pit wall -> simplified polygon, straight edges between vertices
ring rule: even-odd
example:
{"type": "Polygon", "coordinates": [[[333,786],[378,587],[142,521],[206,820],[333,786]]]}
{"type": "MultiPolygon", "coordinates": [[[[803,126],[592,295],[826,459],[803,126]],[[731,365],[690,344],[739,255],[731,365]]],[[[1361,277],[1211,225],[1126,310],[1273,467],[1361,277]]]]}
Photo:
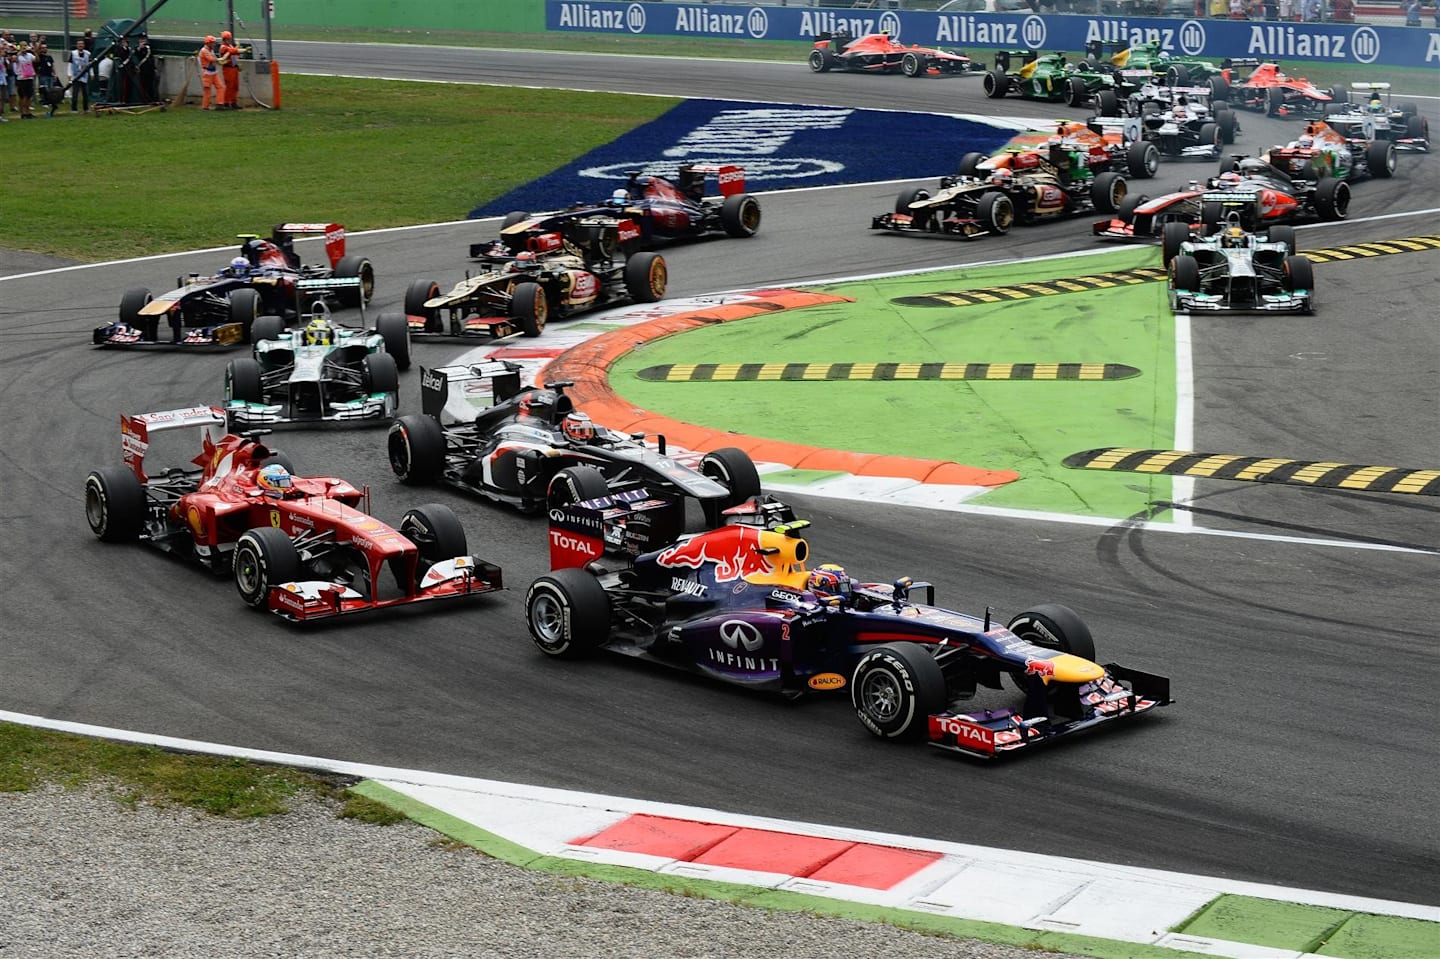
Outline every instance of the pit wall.
{"type": "MultiPolygon", "coordinates": [[[[807,6],[749,6],[733,3],[630,2],[626,0],[430,0],[420,5],[384,0],[280,0],[275,5],[275,24],[398,29],[541,33],[548,31],[637,36],[806,41],[823,32],[862,34],[886,31],[906,43],[974,49],[1034,49],[1080,51],[1091,41],[1135,43],[1157,39],[1170,53],[1216,59],[1235,57],[1436,69],[1440,78],[1440,30],[1427,27],[1071,15],[985,15],[807,6]]],[[[170,0],[159,14],[166,20],[216,21],[217,0],[170,0]]],[[[136,16],[136,0],[100,0],[101,16],[136,16]]],[[[258,10],[250,11],[248,0],[236,0],[236,15],[258,23],[258,10]]]]}

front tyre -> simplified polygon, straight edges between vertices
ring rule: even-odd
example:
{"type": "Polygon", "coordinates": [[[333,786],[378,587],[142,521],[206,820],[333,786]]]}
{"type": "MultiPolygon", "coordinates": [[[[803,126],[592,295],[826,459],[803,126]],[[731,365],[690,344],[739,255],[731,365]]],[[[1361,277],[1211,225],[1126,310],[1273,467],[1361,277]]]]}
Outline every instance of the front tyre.
{"type": "Polygon", "coordinates": [[[665,260],[660,254],[653,252],[641,252],[633,255],[626,261],[624,269],[624,282],[627,291],[633,301],[639,303],[651,303],[663,299],[668,285],[668,273],[665,260]]]}
{"type": "Polygon", "coordinates": [[[582,465],[569,467],[558,471],[547,486],[547,507],[557,508],[606,496],[609,492],[609,485],[603,473],[594,467],[582,465]]]}
{"type": "Polygon", "coordinates": [[[251,357],[238,357],[229,361],[226,368],[224,397],[226,401],[237,401],[253,404],[263,404],[264,397],[260,364],[251,357]]]}
{"type": "Polygon", "coordinates": [[[436,563],[469,554],[467,538],[463,525],[450,507],[435,502],[413,508],[405,513],[398,528],[399,532],[416,545],[419,553],[415,573],[417,589],[426,572],[436,563]]]}
{"type": "Polygon", "coordinates": [[[1091,662],[1095,661],[1095,644],[1090,630],[1078,613],[1068,607],[1058,604],[1041,604],[1023,612],[1010,621],[1007,628],[1018,637],[1037,646],[1073,655],[1091,662]]]}
{"type": "Polygon", "coordinates": [[[547,656],[563,659],[579,658],[599,647],[609,637],[611,610],[607,594],[595,577],[581,569],[567,568],[554,571],[535,580],[527,592],[525,605],[528,628],[536,647],[547,656]]]}
{"type": "Polygon", "coordinates": [[[928,716],[943,710],[946,699],[946,682],[940,666],[924,647],[915,643],[891,643],[872,648],[861,657],[852,674],[851,687],[852,705],[861,724],[877,737],[895,740],[918,740],[928,732],[928,716]]]}
{"type": "Polygon", "coordinates": [[[440,332],[439,309],[424,306],[427,301],[440,296],[441,291],[439,285],[435,281],[426,279],[416,279],[408,286],[404,301],[404,311],[409,316],[423,317],[425,321],[425,332],[440,332]]]}
{"type": "Polygon", "coordinates": [[[137,476],[128,467],[108,466],[92,471],[86,478],[84,495],[86,518],[93,533],[103,542],[127,542],[136,540],[143,528],[146,504],[144,488],[137,476]]]}
{"type": "Polygon", "coordinates": [[[232,569],[235,585],[242,601],[252,608],[267,608],[270,590],[287,582],[295,582],[300,578],[303,567],[298,551],[289,536],[280,529],[272,527],[255,527],[242,534],[236,543],[232,569]]]}
{"type": "Polygon", "coordinates": [[[538,337],[543,332],[549,316],[549,300],[541,284],[530,282],[516,284],[512,291],[511,306],[512,317],[516,320],[524,336],[529,337],[538,337]]]}

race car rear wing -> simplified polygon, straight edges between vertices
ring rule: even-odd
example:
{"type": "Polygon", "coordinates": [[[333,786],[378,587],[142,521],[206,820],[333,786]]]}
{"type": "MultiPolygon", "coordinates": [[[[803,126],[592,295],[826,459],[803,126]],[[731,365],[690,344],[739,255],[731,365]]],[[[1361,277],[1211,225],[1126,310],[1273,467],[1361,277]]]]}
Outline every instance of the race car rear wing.
{"type": "Polygon", "coordinates": [[[655,495],[643,485],[626,489],[614,489],[604,497],[549,508],[549,538],[551,569],[582,568],[608,554],[631,557],[662,548],[676,540],[684,531],[684,501],[672,496],[655,495]]]}
{"type": "Polygon", "coordinates": [[[441,367],[430,369],[421,366],[421,411],[444,424],[448,421],[445,413],[447,406],[451,406],[450,421],[473,419],[478,411],[505,401],[521,390],[521,366],[511,361],[490,361],[478,364],[441,367]]]}
{"type": "Polygon", "coordinates": [[[153,434],[191,427],[200,427],[202,446],[210,447],[226,434],[226,418],[223,410],[213,406],[198,406],[189,408],[140,414],[120,417],[122,459],[142,483],[149,481],[144,469],[144,461],[153,434]]]}
{"type": "Polygon", "coordinates": [[[717,179],[717,188],[720,195],[725,197],[745,193],[745,172],[743,167],[735,164],[684,164],[679,167],[679,188],[683,193],[696,183],[696,178],[703,180],[706,175],[714,174],[717,179]]]}
{"type": "Polygon", "coordinates": [[[1023,49],[1021,50],[1002,50],[996,52],[995,63],[997,69],[1008,72],[1013,59],[1020,59],[1022,63],[1029,63],[1038,59],[1039,51],[1034,49],[1023,49]]]}
{"type": "Polygon", "coordinates": [[[336,223],[321,224],[315,223],[283,223],[275,226],[272,232],[272,241],[284,248],[287,241],[302,235],[323,235],[325,239],[325,252],[332,268],[338,265],[340,259],[345,255],[346,245],[346,233],[343,225],[336,223]]]}
{"type": "MultiPolygon", "coordinates": [[[[361,277],[337,277],[333,275],[326,277],[304,278],[295,280],[295,306],[297,315],[303,316],[321,311],[328,315],[329,309],[325,301],[325,297],[337,295],[343,289],[359,289],[363,285],[361,277]]],[[[364,326],[365,306],[365,299],[363,295],[358,297],[361,323],[364,326]]]]}

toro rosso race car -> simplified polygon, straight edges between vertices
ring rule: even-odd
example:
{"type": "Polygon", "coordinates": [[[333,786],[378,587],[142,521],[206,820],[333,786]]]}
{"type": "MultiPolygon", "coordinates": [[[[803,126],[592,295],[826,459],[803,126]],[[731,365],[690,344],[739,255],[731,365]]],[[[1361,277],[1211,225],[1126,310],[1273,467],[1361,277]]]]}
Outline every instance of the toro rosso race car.
{"type": "Polygon", "coordinates": [[[345,228],[339,224],[284,223],[275,227],[269,240],[250,234],[241,235],[241,250],[228,266],[212,275],[191,274],[177,279],[177,288],[157,297],[144,287],[127,290],[120,301],[118,321],[94,330],[93,343],[109,347],[218,347],[250,342],[253,323],[262,314],[297,319],[318,298],[338,307],[357,307],[368,302],[374,291],[374,270],[368,258],[346,254],[345,228]],[[296,235],[324,235],[327,264],[303,265],[293,246],[296,235]],[[317,281],[335,279],[334,288],[315,282],[302,291],[300,280],[317,281]],[[169,341],[159,339],[162,319],[169,328],[169,341]]]}
{"type": "Polygon", "coordinates": [[[319,303],[302,329],[288,330],[278,317],[260,317],[253,326],[253,357],[232,359],[225,374],[225,409],[231,427],[326,422],[388,422],[396,413],[399,395],[399,371],[410,366],[410,333],[405,317],[393,314],[380,314],[373,328],[353,328],[334,324],[324,303],[319,303]]]}
{"type": "Polygon", "coordinates": [[[1212,237],[1185,237],[1169,261],[1169,292],[1171,309],[1178,313],[1209,312],[1246,313],[1285,312],[1311,314],[1313,304],[1314,286],[1312,261],[1296,253],[1294,228],[1275,226],[1263,237],[1243,231],[1237,219],[1212,237]]]}
{"type": "Polygon", "coordinates": [[[901,73],[909,77],[924,77],[933,74],[946,75],[984,72],[984,64],[970,59],[962,53],[899,43],[887,33],[868,34],[857,38],[847,34],[820,33],[816,38],[808,57],[808,65],[813,72],[822,73],[833,70],[874,73],[901,73]]]}
{"type": "Polygon", "coordinates": [[[1045,744],[1063,736],[1145,713],[1171,702],[1168,679],[1120,666],[1097,664],[1091,633],[1077,614],[1062,605],[1039,605],[1003,623],[934,606],[932,586],[902,577],[889,584],[852,581],[838,565],[808,566],[809,546],[800,533],[808,524],[781,504],[754,499],[727,511],[719,528],[676,536],[675,506],[666,498],[641,489],[560,506],[550,511],[551,573],[534,580],[526,594],[526,616],[534,644],[549,657],[568,658],[606,649],[744,687],[796,698],[848,690],[857,718],[872,734],[888,740],[922,740],[941,749],[987,759],[1045,744]],[[1003,676],[1018,690],[1021,702],[984,709],[973,703],[979,685],[1001,691],[1003,676]],[[910,598],[923,590],[924,603],[910,598]]]}
{"type": "Polygon", "coordinates": [[[484,272],[468,275],[446,292],[432,279],[416,279],[406,291],[405,308],[412,335],[498,338],[519,332],[528,337],[539,336],[551,318],[563,318],[626,301],[649,303],[663,299],[669,282],[665,259],[656,252],[632,249],[641,232],[633,219],[604,217],[563,218],[547,224],[550,228],[527,237],[527,248],[513,255],[505,250],[506,237],[492,245],[489,252],[478,254],[484,265],[484,272]]]}
{"type": "Polygon", "coordinates": [[[536,238],[562,231],[592,256],[603,257],[649,249],[668,243],[716,236],[749,237],[760,231],[761,209],[757,199],[745,191],[745,168],[735,164],[681,164],[674,178],[642,171],[630,171],[625,187],[616,189],[608,200],[599,204],[579,204],[565,210],[540,213],[513,211],[505,217],[498,241],[470,245],[472,259],[531,250],[536,238]],[[605,248],[606,237],[600,229],[608,220],[617,224],[626,219],[638,228],[638,234],[627,232],[617,248],[605,248]],[[591,224],[590,235],[573,234],[565,226],[577,220],[591,224]],[[717,193],[707,193],[707,185],[713,176],[717,193]]]}
{"type": "Polygon", "coordinates": [[[367,493],[336,477],[294,477],[283,455],[261,444],[258,433],[226,435],[224,412],[211,406],[121,417],[121,443],[124,465],[94,469],[85,480],[85,513],[93,533],[104,542],[143,542],[163,551],[191,558],[217,574],[231,574],[242,602],[294,621],[309,621],[401,605],[467,597],[501,589],[501,570],[469,555],[464,529],[448,506],[432,504],[408,510],[396,530],[357,508],[369,502],[367,493]],[[182,464],[159,467],[146,460],[159,433],[198,426],[202,442],[198,455],[182,464]]]}
{"type": "Polygon", "coordinates": [[[719,511],[760,492],[758,472],[747,454],[733,447],[713,450],[687,465],[668,454],[663,435],[651,446],[642,435],[622,435],[592,422],[586,414],[576,411],[565,381],[521,389],[518,365],[503,360],[475,365],[422,369],[422,414],[403,415],[392,424],[387,443],[389,462],[400,481],[413,485],[441,483],[519,508],[522,512],[537,512],[547,505],[601,496],[610,488],[644,483],[699,502],[713,522],[719,511]]]}

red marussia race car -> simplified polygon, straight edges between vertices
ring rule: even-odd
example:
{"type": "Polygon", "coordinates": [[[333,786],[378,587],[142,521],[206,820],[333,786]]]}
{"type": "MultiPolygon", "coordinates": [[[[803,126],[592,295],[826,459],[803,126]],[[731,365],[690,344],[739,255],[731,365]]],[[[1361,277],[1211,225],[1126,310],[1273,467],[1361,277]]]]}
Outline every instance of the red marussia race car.
{"type": "Polygon", "coordinates": [[[1349,103],[1349,95],[1344,87],[1338,86],[1322,89],[1304,78],[1290,77],[1283,73],[1277,63],[1262,63],[1255,59],[1239,60],[1228,60],[1230,67],[1255,66],[1253,72],[1243,80],[1232,83],[1228,100],[1232,106],[1261,111],[1273,116],[1283,116],[1297,114],[1323,114],[1330,103],[1349,103]]]}
{"type": "Polygon", "coordinates": [[[85,481],[85,513],[92,531],[104,542],[142,541],[163,551],[190,557],[218,574],[231,573],[242,601],[253,608],[266,609],[292,621],[308,621],[412,603],[462,598],[501,589],[500,568],[469,556],[464,529],[448,506],[430,504],[409,510],[396,530],[356,508],[369,500],[367,493],[336,477],[292,477],[284,456],[258,442],[259,431],[238,436],[224,433],[225,412],[211,406],[121,417],[121,443],[124,465],[98,468],[85,481]],[[161,432],[198,427],[201,433],[201,453],[182,465],[161,467],[145,462],[161,432]]]}
{"type": "Polygon", "coordinates": [[[984,74],[985,65],[958,52],[901,44],[886,33],[871,34],[856,38],[849,34],[818,34],[808,58],[810,70],[821,73],[833,70],[860,72],[885,73],[899,72],[910,77],[971,73],[984,74]]]}
{"type": "Polygon", "coordinates": [[[699,533],[682,533],[681,504],[640,488],[550,509],[551,573],[532,582],[525,607],[532,639],[544,654],[562,659],[604,649],[737,685],[796,698],[848,689],[858,720],[874,735],[889,740],[923,740],[941,749],[987,759],[1045,744],[1058,738],[1151,711],[1170,702],[1168,679],[1113,664],[1098,665],[1090,632],[1078,615],[1064,606],[1042,605],[1002,622],[935,607],[932,586],[902,577],[889,584],[853,582],[839,566],[806,567],[810,553],[799,522],[785,505],[756,498],[724,512],[725,524],[699,533]],[[1017,696],[977,696],[977,685],[1002,691],[1005,676],[1017,696]],[[925,603],[911,601],[914,590],[925,590],[925,603]]]}

